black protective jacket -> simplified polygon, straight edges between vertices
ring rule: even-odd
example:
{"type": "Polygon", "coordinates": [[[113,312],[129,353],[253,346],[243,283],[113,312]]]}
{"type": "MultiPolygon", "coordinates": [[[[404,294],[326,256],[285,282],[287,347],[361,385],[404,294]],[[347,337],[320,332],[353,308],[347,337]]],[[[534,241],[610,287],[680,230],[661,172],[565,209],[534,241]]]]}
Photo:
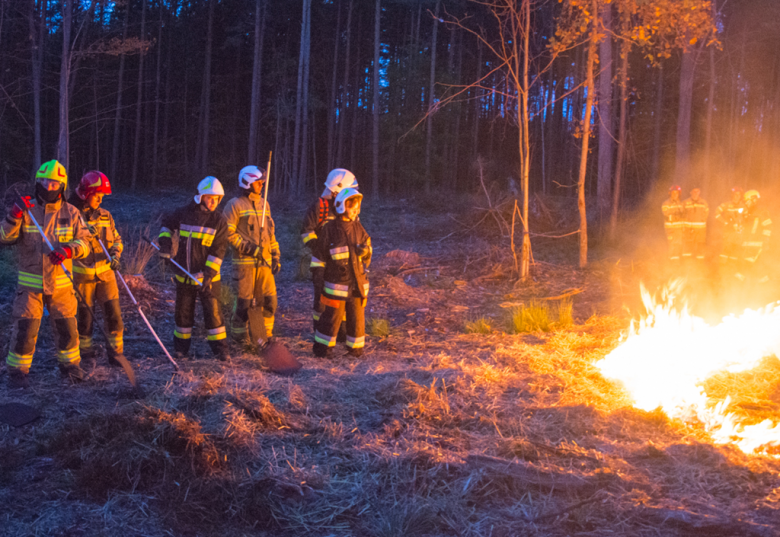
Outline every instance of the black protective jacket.
{"type": "Polygon", "coordinates": [[[359,221],[346,221],[338,218],[331,221],[326,222],[313,246],[313,255],[324,262],[325,266],[324,278],[325,282],[324,294],[329,298],[338,300],[357,295],[367,298],[369,286],[366,270],[370,264],[372,254],[371,239],[359,221]]]}
{"type": "MultiPolygon", "coordinates": [[[[174,259],[201,282],[205,276],[219,282],[221,267],[228,244],[228,228],[226,219],[220,210],[211,212],[193,201],[186,206],[180,208],[164,216],[158,240],[162,252],[172,252],[172,234],[179,232],[178,250],[174,259]]],[[[183,275],[176,275],[177,281],[193,285],[198,284],[183,275]]]]}

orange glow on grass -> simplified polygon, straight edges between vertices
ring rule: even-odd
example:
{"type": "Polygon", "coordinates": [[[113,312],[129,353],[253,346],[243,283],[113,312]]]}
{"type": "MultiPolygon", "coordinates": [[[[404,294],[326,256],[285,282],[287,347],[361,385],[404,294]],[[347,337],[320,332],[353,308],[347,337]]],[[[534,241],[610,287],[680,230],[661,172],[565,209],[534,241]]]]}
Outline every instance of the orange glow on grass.
{"type": "Polygon", "coordinates": [[[716,444],[734,444],[747,454],[760,452],[768,447],[780,445],[780,426],[768,419],[753,425],[744,424],[729,408],[731,396],[717,402],[706,394],[701,383],[719,372],[739,373],[751,370],[765,357],[773,355],[780,356],[780,301],[756,311],[748,310],[738,316],[730,315],[714,326],[691,314],[684,300],[677,296],[679,284],[673,283],[662,291],[660,299],[652,295],[642,286],[642,297],[647,313],[639,322],[633,322],[618,347],[596,364],[604,376],[622,382],[632,397],[637,408],[650,411],[660,407],[669,417],[701,422],[716,444]]]}

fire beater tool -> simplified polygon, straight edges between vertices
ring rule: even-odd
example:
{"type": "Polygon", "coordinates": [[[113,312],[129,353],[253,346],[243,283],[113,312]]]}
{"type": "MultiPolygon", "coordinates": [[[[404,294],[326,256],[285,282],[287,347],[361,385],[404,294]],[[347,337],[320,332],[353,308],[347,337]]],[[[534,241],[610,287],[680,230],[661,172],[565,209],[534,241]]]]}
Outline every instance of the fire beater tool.
{"type": "MultiPolygon", "coordinates": [[[[151,325],[149,321],[143,312],[141,307],[135,298],[128,285],[119,270],[114,272],[123,285],[141,317],[147,326],[157,342],[163,350],[166,356],[177,371],[180,367],[171,356],[151,325]]],[[[97,239],[105,255],[110,259],[110,255],[106,247],[99,237],[97,239]]]]}

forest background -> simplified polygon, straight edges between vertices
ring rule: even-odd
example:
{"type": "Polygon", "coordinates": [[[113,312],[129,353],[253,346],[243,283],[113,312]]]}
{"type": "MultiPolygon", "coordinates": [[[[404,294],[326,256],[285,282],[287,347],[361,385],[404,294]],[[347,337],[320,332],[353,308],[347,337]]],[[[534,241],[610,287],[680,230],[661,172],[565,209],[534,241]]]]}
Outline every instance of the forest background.
{"type": "Polygon", "coordinates": [[[329,169],[343,166],[355,172],[368,195],[409,198],[420,192],[458,192],[479,189],[478,158],[489,180],[532,194],[581,197],[581,241],[587,239],[586,198],[592,223],[616,225],[621,210],[641,203],[660,184],[682,183],[684,190],[702,186],[705,198],[718,203],[732,185],[762,189],[777,182],[780,160],[774,157],[780,123],[780,56],[780,4],[771,0],[179,0],[0,0],[0,172],[4,186],[20,180],[53,155],[65,163],[73,179],[91,168],[105,171],[119,191],[191,186],[208,173],[229,181],[245,163],[263,164],[274,151],[274,193],[316,192],[329,169]]]}

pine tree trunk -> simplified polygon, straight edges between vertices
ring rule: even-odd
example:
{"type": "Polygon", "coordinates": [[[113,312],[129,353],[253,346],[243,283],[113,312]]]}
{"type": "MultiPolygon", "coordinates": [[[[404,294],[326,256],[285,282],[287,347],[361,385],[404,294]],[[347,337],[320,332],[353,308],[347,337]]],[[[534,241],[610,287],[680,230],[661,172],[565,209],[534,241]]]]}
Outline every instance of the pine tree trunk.
{"type": "Polygon", "coordinates": [[[155,81],[155,100],[152,151],[152,169],[150,185],[151,189],[156,188],[158,180],[158,175],[159,155],[158,151],[159,137],[159,127],[161,82],[162,39],[163,17],[164,10],[162,1],[159,3],[160,15],[157,40],[157,51],[155,81]]]}
{"type": "Polygon", "coordinates": [[[705,166],[704,181],[701,187],[707,192],[711,184],[712,173],[711,164],[713,156],[711,151],[712,145],[712,132],[713,118],[715,106],[714,101],[715,97],[716,81],[715,50],[715,46],[710,46],[710,82],[706,120],[705,145],[705,166]]]}
{"type": "Polygon", "coordinates": [[[57,151],[57,159],[64,165],[66,169],[69,169],[69,95],[70,63],[71,57],[70,53],[73,0],[63,0],[62,4],[63,14],[62,26],[63,36],[63,40],[59,91],[60,89],[59,102],[59,135],[57,151]]]}
{"type": "Polygon", "coordinates": [[[46,24],[46,12],[41,0],[31,0],[31,12],[29,21],[30,35],[33,41],[31,62],[33,106],[33,129],[34,133],[33,148],[33,171],[38,169],[41,164],[41,97],[42,63],[44,41],[46,34],[45,28],[46,24]]]}
{"type": "Polygon", "coordinates": [[[431,173],[432,135],[433,128],[432,124],[435,101],[435,81],[436,63],[437,35],[439,15],[440,0],[437,0],[434,17],[431,45],[430,77],[428,86],[427,97],[426,140],[425,165],[425,190],[426,194],[430,193],[432,180],[431,173]]]}
{"type": "Polygon", "coordinates": [[[588,47],[586,71],[586,83],[585,87],[587,94],[583,127],[583,135],[578,182],[578,208],[580,217],[579,242],[580,249],[579,256],[579,265],[582,269],[587,265],[588,255],[587,215],[585,193],[585,183],[587,170],[588,152],[591,127],[590,127],[594,96],[594,83],[593,74],[598,42],[598,0],[592,0],[591,4],[594,15],[588,47]]]}
{"type": "Polygon", "coordinates": [[[265,15],[267,3],[262,0],[255,0],[254,45],[252,82],[249,125],[248,160],[249,163],[257,162],[259,145],[258,141],[259,125],[259,118],[261,107],[260,97],[261,93],[262,71],[262,58],[265,24],[265,15]],[[263,8],[261,14],[261,4],[263,8]]]}
{"type": "Polygon", "coordinates": [[[682,57],[679,91],[679,101],[676,146],[677,151],[674,181],[679,183],[683,182],[688,178],[690,162],[690,130],[692,110],[694,76],[695,68],[695,51],[684,51],[682,57]]]}
{"type": "Polygon", "coordinates": [[[343,167],[344,143],[344,131],[346,123],[347,106],[353,106],[353,101],[350,94],[349,88],[350,58],[351,23],[353,10],[354,0],[350,0],[347,19],[344,70],[343,84],[341,92],[341,100],[337,122],[338,122],[338,137],[334,167],[343,167]]]}
{"type": "Polygon", "coordinates": [[[379,136],[380,106],[379,75],[380,47],[380,38],[381,0],[376,0],[375,7],[374,36],[373,80],[372,84],[373,94],[372,102],[373,106],[373,137],[372,198],[377,201],[379,197],[379,136]]]}
{"type": "Polygon", "coordinates": [[[309,138],[308,137],[310,111],[309,110],[309,88],[311,31],[311,18],[312,0],[309,0],[308,5],[306,21],[305,38],[305,48],[303,82],[302,120],[301,139],[301,146],[300,161],[298,164],[298,184],[297,193],[305,192],[305,183],[308,172],[308,162],[310,157],[308,147],[309,138]]]}
{"type": "Polygon", "coordinates": [[[598,168],[597,187],[598,215],[599,221],[602,225],[606,223],[610,208],[612,185],[613,159],[614,154],[613,109],[612,105],[613,97],[612,85],[613,81],[613,58],[611,30],[612,24],[612,3],[601,5],[601,18],[605,35],[600,44],[599,65],[600,69],[598,95],[598,129],[599,133],[598,146],[598,168]]]}
{"type": "Polygon", "coordinates": [[[343,2],[339,1],[338,5],[336,30],[334,43],[333,62],[330,91],[328,97],[327,136],[327,167],[329,170],[333,168],[333,164],[335,157],[335,111],[337,107],[337,80],[339,51],[341,38],[341,10],[343,2]]]}
{"type": "MultiPolygon", "coordinates": [[[[142,130],[141,125],[143,89],[143,73],[145,52],[142,48],[139,52],[139,61],[138,82],[135,125],[135,134],[133,154],[133,161],[131,179],[131,189],[135,192],[137,185],[137,181],[141,142],[141,134],[142,130]]],[[[145,31],[146,12],[147,0],[143,0],[142,4],[141,25],[140,38],[143,42],[146,36],[145,31]]]]}
{"type": "Polygon", "coordinates": [[[299,175],[299,159],[301,136],[303,109],[303,95],[304,73],[306,50],[306,37],[307,21],[310,10],[310,0],[303,0],[303,6],[301,26],[300,47],[298,69],[296,101],[295,130],[294,128],[292,171],[291,186],[293,192],[298,192],[300,180],[299,175]]]}
{"type": "Polygon", "coordinates": [[[620,95],[620,115],[617,162],[615,172],[615,179],[610,220],[610,239],[614,240],[617,229],[619,205],[621,192],[622,181],[625,165],[627,129],[627,109],[628,61],[628,57],[630,49],[630,42],[626,41],[621,46],[620,68],[619,73],[620,95]]]}
{"type": "Polygon", "coordinates": [[[660,166],[660,153],[661,143],[662,121],[662,116],[664,93],[664,85],[663,64],[659,64],[656,79],[656,100],[653,115],[653,149],[651,167],[651,182],[657,182],[659,178],[660,166]]]}
{"type": "MultiPolygon", "coordinates": [[[[111,180],[115,182],[117,170],[119,153],[120,133],[120,129],[122,110],[123,83],[126,55],[121,53],[120,59],[120,63],[118,75],[117,97],[114,122],[111,167],[111,180]]],[[[129,21],[129,15],[130,11],[129,6],[126,6],[125,20],[124,20],[122,40],[123,44],[126,41],[129,21]]]]}
{"type": "Polygon", "coordinates": [[[208,0],[209,8],[207,28],[206,45],[205,55],[203,69],[203,82],[201,95],[200,118],[200,126],[199,130],[200,138],[196,155],[197,171],[202,174],[207,172],[209,161],[210,108],[211,102],[211,71],[213,32],[214,6],[217,0],[208,0]]]}

